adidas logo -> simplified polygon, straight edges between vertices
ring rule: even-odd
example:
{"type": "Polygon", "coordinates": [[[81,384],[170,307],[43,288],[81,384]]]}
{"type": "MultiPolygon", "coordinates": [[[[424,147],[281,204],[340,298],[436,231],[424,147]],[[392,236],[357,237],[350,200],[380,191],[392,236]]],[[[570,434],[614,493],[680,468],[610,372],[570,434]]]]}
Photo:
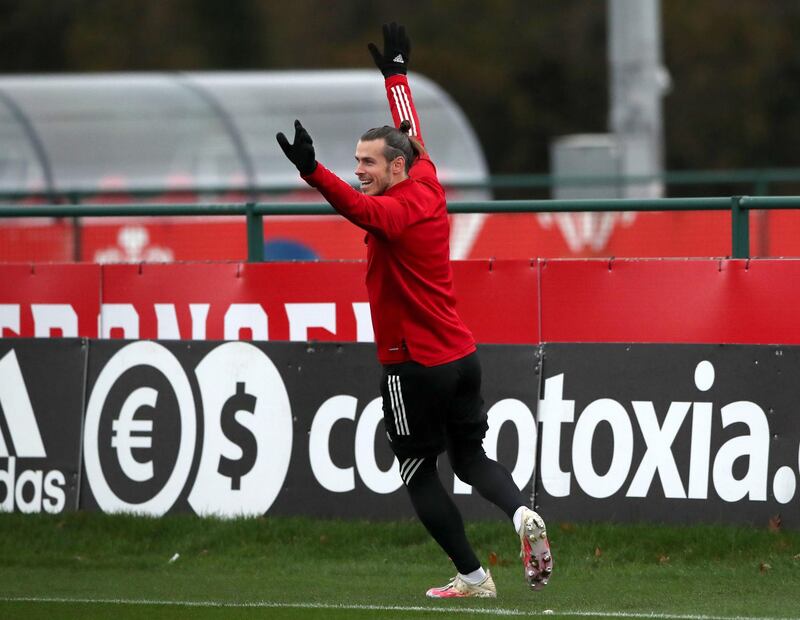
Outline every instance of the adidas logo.
{"type": "MultiPolygon", "coordinates": [[[[0,392],[0,411],[3,415],[8,429],[9,439],[17,457],[44,458],[46,454],[42,439],[15,352],[11,350],[0,361],[0,376],[9,381],[0,392]]],[[[11,456],[8,446],[1,430],[0,433],[0,458],[11,456]]]]}
{"type": "Polygon", "coordinates": [[[15,352],[11,350],[0,361],[0,416],[3,422],[0,426],[0,512],[10,512],[16,509],[23,513],[38,512],[58,513],[64,509],[66,480],[64,474],[56,469],[48,471],[41,469],[17,469],[17,459],[47,458],[43,441],[15,352]]]}
{"type": "Polygon", "coordinates": [[[398,54],[397,56],[393,58],[393,62],[398,63],[404,63],[405,61],[402,55],[403,54],[398,54]]]}

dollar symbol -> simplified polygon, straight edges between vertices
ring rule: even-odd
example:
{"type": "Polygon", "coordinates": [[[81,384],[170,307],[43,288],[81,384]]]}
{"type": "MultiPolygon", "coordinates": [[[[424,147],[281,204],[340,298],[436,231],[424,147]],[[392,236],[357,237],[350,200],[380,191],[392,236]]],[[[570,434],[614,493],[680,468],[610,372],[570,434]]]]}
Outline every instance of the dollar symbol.
{"type": "Polygon", "coordinates": [[[218,466],[218,473],[231,479],[231,490],[239,490],[242,476],[246,475],[252,468],[255,463],[257,452],[257,442],[251,431],[236,420],[236,413],[241,411],[253,414],[255,409],[256,397],[251,394],[245,392],[245,382],[236,382],[236,392],[223,405],[220,422],[222,431],[226,438],[241,448],[242,456],[236,460],[221,456],[218,466]]]}

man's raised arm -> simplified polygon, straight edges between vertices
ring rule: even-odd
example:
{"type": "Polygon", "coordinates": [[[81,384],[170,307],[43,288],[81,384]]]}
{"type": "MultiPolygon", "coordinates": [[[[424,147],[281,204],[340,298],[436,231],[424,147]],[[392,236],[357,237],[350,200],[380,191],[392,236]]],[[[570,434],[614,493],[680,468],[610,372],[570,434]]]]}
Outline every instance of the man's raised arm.
{"type": "Polygon", "coordinates": [[[376,45],[372,43],[368,44],[368,48],[377,67],[384,75],[388,100],[395,127],[399,127],[402,120],[408,120],[412,126],[408,134],[414,137],[423,144],[420,124],[406,76],[410,53],[411,45],[404,26],[393,23],[383,26],[383,52],[379,51],[376,45]]]}

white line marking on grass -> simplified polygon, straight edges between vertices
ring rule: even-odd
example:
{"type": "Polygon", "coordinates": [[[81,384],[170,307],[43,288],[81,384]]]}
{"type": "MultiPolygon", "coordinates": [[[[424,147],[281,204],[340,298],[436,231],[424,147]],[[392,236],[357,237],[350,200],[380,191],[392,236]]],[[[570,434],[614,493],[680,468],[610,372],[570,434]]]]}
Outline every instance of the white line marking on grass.
{"type": "MultiPolygon", "coordinates": [[[[223,608],[266,608],[375,611],[421,612],[509,616],[544,616],[544,610],[527,610],[500,608],[449,607],[349,604],[303,603],[260,601],[243,602],[229,601],[130,599],[51,597],[0,597],[0,602],[37,603],[57,603],[192,607],[223,608]]],[[[669,613],[576,610],[554,610],[552,615],[563,616],[660,620],[792,620],[792,618],[763,616],[756,617],[669,613]]]]}

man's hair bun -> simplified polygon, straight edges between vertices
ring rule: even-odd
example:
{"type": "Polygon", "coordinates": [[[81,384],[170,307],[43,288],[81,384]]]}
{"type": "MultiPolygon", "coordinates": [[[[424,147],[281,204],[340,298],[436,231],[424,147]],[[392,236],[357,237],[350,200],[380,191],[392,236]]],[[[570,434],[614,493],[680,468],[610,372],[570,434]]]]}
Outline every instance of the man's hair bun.
{"type": "Polygon", "coordinates": [[[409,120],[403,120],[400,124],[398,130],[399,128],[399,131],[405,134],[409,134],[409,133],[411,129],[411,124],[409,120]]]}

